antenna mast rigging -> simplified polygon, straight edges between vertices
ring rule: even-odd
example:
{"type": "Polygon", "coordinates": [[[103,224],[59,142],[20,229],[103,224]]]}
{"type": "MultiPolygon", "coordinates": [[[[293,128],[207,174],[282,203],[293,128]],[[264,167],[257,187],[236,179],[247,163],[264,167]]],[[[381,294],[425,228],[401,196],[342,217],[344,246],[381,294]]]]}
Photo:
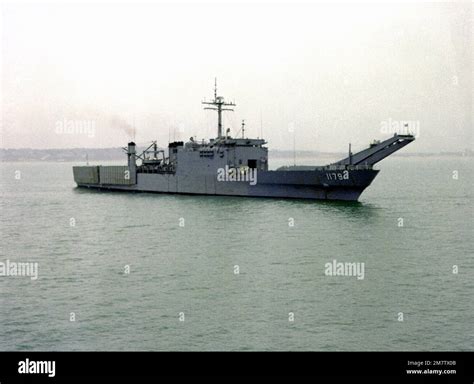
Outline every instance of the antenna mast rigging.
{"type": "Polygon", "coordinates": [[[203,109],[210,110],[216,110],[218,113],[218,133],[217,138],[222,138],[222,111],[234,111],[230,108],[223,108],[226,107],[232,107],[237,105],[232,102],[225,102],[223,96],[217,96],[217,79],[215,79],[214,100],[209,102],[203,101],[202,104],[206,105],[210,105],[213,107],[206,107],[203,109]]]}

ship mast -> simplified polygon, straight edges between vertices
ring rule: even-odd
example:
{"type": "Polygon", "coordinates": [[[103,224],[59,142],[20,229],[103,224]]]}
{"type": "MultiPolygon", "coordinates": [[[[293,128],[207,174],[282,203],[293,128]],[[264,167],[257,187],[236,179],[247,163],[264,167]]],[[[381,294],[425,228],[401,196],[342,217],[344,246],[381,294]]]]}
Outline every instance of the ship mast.
{"type": "Polygon", "coordinates": [[[217,96],[217,79],[215,79],[214,98],[213,100],[209,102],[203,101],[202,104],[213,106],[211,107],[206,107],[203,109],[210,110],[216,110],[218,113],[218,133],[217,138],[222,138],[222,111],[234,111],[230,108],[223,108],[228,107],[236,106],[236,104],[232,102],[225,102],[223,96],[217,96]]]}

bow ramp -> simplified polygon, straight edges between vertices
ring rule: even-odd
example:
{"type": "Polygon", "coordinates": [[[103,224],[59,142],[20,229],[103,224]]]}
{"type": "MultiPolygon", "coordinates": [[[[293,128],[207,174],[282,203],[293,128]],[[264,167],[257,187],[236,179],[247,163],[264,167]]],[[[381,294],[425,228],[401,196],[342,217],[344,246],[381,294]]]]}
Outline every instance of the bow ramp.
{"type": "Polygon", "coordinates": [[[384,141],[372,143],[369,148],[366,149],[354,154],[350,153],[348,157],[332,164],[333,165],[364,165],[371,166],[375,164],[415,140],[414,135],[403,135],[395,134],[394,136],[384,141]]]}

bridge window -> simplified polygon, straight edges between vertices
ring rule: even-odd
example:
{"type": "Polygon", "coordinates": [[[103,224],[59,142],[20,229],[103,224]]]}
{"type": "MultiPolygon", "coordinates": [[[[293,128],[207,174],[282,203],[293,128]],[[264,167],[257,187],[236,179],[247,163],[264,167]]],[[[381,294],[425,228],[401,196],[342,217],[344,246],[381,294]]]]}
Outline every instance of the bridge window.
{"type": "Polygon", "coordinates": [[[251,168],[257,168],[257,160],[255,159],[249,159],[248,162],[248,167],[251,168]]]}

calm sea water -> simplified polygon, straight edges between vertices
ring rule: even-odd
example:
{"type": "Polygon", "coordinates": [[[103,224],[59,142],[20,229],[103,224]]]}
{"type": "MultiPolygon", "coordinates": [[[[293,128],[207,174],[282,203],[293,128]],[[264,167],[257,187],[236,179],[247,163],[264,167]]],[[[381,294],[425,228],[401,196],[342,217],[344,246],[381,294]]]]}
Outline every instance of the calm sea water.
{"type": "Polygon", "coordinates": [[[0,262],[38,262],[39,278],[33,281],[27,277],[0,277],[0,350],[443,350],[474,350],[473,170],[471,158],[404,158],[394,157],[382,161],[379,175],[357,203],[312,202],[289,200],[92,192],[75,188],[70,163],[1,163],[0,262]],[[333,261],[365,263],[365,279],[347,276],[325,276],[325,264],[333,261]],[[21,171],[21,180],[15,180],[15,171],[21,171]],[[453,171],[458,171],[458,180],[453,179],[453,171]],[[294,227],[289,226],[289,218],[294,219],[294,227]]]}

